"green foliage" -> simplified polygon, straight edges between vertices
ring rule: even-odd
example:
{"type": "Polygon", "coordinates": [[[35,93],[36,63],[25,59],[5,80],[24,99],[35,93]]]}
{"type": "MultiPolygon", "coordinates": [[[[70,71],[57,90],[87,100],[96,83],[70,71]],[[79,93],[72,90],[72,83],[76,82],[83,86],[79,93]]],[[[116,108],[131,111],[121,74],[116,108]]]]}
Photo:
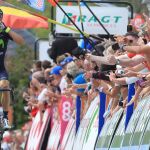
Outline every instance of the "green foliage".
{"type": "Polygon", "coordinates": [[[26,88],[27,86],[29,81],[28,77],[30,72],[30,68],[32,67],[33,59],[33,50],[29,49],[26,47],[18,47],[16,50],[16,55],[11,57],[7,59],[7,69],[9,72],[9,79],[11,84],[14,88],[14,92],[15,102],[13,103],[14,109],[14,116],[15,126],[16,128],[20,128],[27,120],[28,115],[24,112],[23,105],[24,107],[24,101],[22,98],[22,93],[25,87],[26,88]]]}
{"type": "Polygon", "coordinates": [[[123,0],[130,3],[131,3],[133,7],[134,11],[134,13],[138,13],[147,12],[147,7],[143,4],[142,4],[141,0],[123,0]]]}

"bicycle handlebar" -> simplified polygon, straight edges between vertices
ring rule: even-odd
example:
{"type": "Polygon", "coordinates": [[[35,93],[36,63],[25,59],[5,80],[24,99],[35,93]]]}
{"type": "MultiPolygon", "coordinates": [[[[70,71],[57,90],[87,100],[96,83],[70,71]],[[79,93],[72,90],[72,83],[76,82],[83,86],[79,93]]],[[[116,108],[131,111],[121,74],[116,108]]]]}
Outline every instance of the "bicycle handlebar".
{"type": "Polygon", "coordinates": [[[0,88],[0,91],[14,91],[12,89],[2,88],[0,88]]]}

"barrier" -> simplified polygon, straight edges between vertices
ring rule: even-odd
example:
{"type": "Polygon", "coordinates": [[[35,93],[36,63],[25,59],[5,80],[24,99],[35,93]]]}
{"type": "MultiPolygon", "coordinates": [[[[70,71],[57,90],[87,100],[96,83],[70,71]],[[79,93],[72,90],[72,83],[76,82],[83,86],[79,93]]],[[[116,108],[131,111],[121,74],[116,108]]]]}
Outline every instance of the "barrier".
{"type": "Polygon", "coordinates": [[[146,128],[142,139],[141,144],[139,148],[139,150],[149,150],[150,148],[150,119],[146,128]]]}
{"type": "Polygon", "coordinates": [[[58,121],[55,121],[53,126],[52,130],[48,139],[48,144],[46,150],[57,150],[60,138],[60,124],[59,126],[58,121]]]}
{"type": "Polygon", "coordinates": [[[77,132],[80,125],[80,121],[81,107],[81,103],[80,96],[77,96],[76,99],[76,132],[77,132]]]}
{"type": "Polygon", "coordinates": [[[41,124],[40,117],[40,113],[38,112],[34,120],[26,143],[25,150],[41,150],[39,149],[46,150],[71,150],[69,149],[78,150],[93,150],[95,145],[95,150],[124,150],[128,149],[133,150],[149,150],[150,146],[150,97],[145,98],[139,102],[129,122],[129,123],[127,128],[125,132],[125,125],[126,113],[122,108],[114,114],[112,118],[108,118],[105,123],[97,140],[98,132],[98,126],[99,104],[98,106],[99,100],[99,96],[97,96],[92,102],[87,112],[81,121],[77,134],[76,131],[76,123],[74,118],[70,118],[69,122],[64,133],[64,136],[60,145],[60,135],[61,135],[59,122],[55,120],[55,121],[50,134],[50,127],[51,109],[48,107],[43,115],[43,119],[41,124]]]}
{"type": "Polygon", "coordinates": [[[139,120],[139,118],[141,114],[146,103],[146,99],[145,99],[141,101],[140,101],[135,110],[134,111],[134,112],[130,120],[126,130],[125,135],[123,139],[122,146],[121,150],[124,150],[129,149],[130,143],[132,139],[135,129],[136,126],[139,120]]]}
{"type": "MultiPolygon", "coordinates": [[[[127,107],[126,117],[125,124],[125,129],[127,129],[127,127],[133,113],[134,108],[134,104],[133,104],[127,107]]],[[[130,102],[130,101],[135,94],[135,92],[134,83],[133,83],[129,85],[128,86],[128,97],[127,101],[130,102]]]]}
{"type": "Polygon", "coordinates": [[[65,150],[72,150],[73,149],[73,145],[76,133],[76,128],[75,124],[74,124],[70,133],[68,134],[70,134],[68,140],[64,149],[65,150]]]}
{"type": "Polygon", "coordinates": [[[81,122],[80,126],[76,135],[75,141],[74,144],[73,150],[82,149],[83,142],[86,132],[87,129],[90,121],[90,119],[92,116],[94,110],[99,102],[99,96],[97,96],[91,103],[87,112],[83,118],[81,122]]]}
{"type": "Polygon", "coordinates": [[[60,143],[62,143],[62,141],[64,134],[66,128],[69,121],[71,117],[71,112],[72,102],[72,98],[67,97],[63,95],[61,99],[60,115],[60,133],[61,131],[60,139],[60,143]]]}
{"type": "Polygon", "coordinates": [[[116,130],[119,124],[123,114],[123,109],[119,109],[112,117],[110,120],[110,122],[108,126],[109,127],[104,129],[106,130],[102,132],[106,132],[105,137],[106,138],[101,139],[101,135],[102,137],[104,136],[100,134],[98,141],[96,145],[96,150],[104,150],[109,148],[111,143],[116,130]],[[103,142],[100,141],[103,140],[103,142]]]}
{"type": "Polygon", "coordinates": [[[112,120],[108,130],[106,139],[104,145],[104,147],[109,148],[112,141],[114,135],[118,126],[118,124],[119,124],[123,114],[123,109],[120,109],[120,110],[116,112],[113,116],[111,120],[112,120]]]}
{"type": "Polygon", "coordinates": [[[87,129],[86,132],[83,143],[83,148],[81,149],[85,150],[89,149],[87,150],[93,150],[94,148],[95,143],[98,135],[98,122],[99,118],[98,120],[99,115],[98,117],[99,111],[99,105],[97,105],[95,110],[94,111],[93,116],[91,118],[87,129]]]}
{"type": "MultiPolygon", "coordinates": [[[[106,139],[107,135],[108,129],[111,123],[111,119],[108,119],[105,123],[99,136],[96,144],[96,148],[94,149],[98,150],[98,148],[102,148],[106,139]]],[[[104,150],[105,150],[105,149],[104,148],[104,150]]]]}
{"type": "Polygon", "coordinates": [[[130,150],[134,150],[138,149],[140,144],[141,144],[141,139],[142,141],[143,135],[144,133],[150,117],[150,108],[149,110],[150,106],[150,101],[148,97],[146,100],[146,105],[144,106],[144,110],[143,110],[141,115],[140,116],[139,120],[136,126],[135,131],[133,135],[132,142],[131,140],[130,150]]]}
{"type": "MultiPolygon", "coordinates": [[[[49,129],[48,129],[50,126],[50,109],[48,108],[43,115],[42,121],[41,123],[40,116],[40,112],[37,113],[36,117],[35,117],[30,130],[28,138],[26,143],[25,150],[37,150],[42,148],[45,141],[44,141],[46,133],[49,129]]],[[[44,144],[47,145],[47,144],[48,143],[44,144]]]]}
{"type": "Polygon", "coordinates": [[[65,131],[64,136],[62,140],[62,141],[61,145],[60,150],[64,150],[67,144],[68,138],[69,140],[71,130],[72,130],[75,125],[75,119],[72,118],[70,119],[65,131]]]}
{"type": "Polygon", "coordinates": [[[125,133],[125,123],[126,113],[124,113],[121,121],[116,132],[111,145],[109,150],[120,150],[120,148],[122,143],[123,137],[125,133]]]}
{"type": "Polygon", "coordinates": [[[100,103],[99,116],[99,122],[98,126],[99,124],[98,129],[98,135],[99,135],[101,131],[105,121],[105,118],[103,116],[105,112],[106,102],[106,94],[102,92],[98,93],[100,94],[100,103]]]}

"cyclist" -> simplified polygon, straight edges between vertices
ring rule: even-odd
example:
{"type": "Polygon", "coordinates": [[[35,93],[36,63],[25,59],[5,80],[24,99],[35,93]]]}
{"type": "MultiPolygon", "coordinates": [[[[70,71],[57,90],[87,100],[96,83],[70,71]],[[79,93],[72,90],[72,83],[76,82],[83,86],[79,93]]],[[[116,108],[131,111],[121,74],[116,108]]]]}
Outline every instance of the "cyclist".
{"type": "MultiPolygon", "coordinates": [[[[3,12],[0,8],[0,88],[9,88],[8,74],[5,68],[4,61],[7,48],[8,42],[10,40],[11,40],[17,43],[18,44],[24,44],[24,39],[19,35],[4,24],[2,20],[3,20],[3,12]]],[[[8,122],[8,112],[10,100],[10,92],[6,91],[2,93],[2,98],[1,96],[2,102],[1,102],[3,109],[3,113],[4,125],[4,129],[9,129],[10,127],[9,123],[8,122]]]]}

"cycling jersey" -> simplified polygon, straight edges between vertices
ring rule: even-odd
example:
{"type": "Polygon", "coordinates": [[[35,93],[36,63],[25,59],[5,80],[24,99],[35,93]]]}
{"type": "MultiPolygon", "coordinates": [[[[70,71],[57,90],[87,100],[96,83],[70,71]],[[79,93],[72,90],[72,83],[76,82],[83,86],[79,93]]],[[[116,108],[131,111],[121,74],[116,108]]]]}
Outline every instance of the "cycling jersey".
{"type": "Polygon", "coordinates": [[[4,79],[8,79],[8,75],[6,71],[4,63],[5,57],[6,52],[8,43],[9,40],[13,40],[8,33],[2,32],[0,34],[0,80],[4,79]]]}

